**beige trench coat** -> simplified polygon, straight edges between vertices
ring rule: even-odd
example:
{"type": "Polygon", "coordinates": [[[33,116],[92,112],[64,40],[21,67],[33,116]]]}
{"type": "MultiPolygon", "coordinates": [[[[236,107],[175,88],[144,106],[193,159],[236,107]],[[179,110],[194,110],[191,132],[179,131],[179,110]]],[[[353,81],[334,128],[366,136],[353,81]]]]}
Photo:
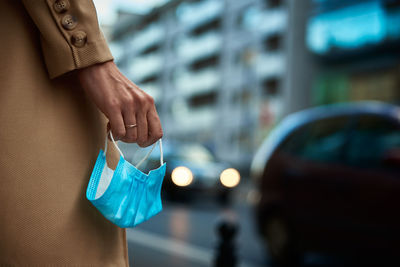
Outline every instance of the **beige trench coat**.
{"type": "MultiPolygon", "coordinates": [[[[0,266],[128,266],[128,261],[125,230],[119,228],[106,220],[85,197],[86,187],[99,150],[104,145],[106,118],[86,99],[73,70],[113,59],[99,29],[95,9],[91,0],[1,0],[0,5],[0,181],[0,266]]],[[[114,150],[108,154],[109,164],[114,168],[118,157],[114,150]]]]}

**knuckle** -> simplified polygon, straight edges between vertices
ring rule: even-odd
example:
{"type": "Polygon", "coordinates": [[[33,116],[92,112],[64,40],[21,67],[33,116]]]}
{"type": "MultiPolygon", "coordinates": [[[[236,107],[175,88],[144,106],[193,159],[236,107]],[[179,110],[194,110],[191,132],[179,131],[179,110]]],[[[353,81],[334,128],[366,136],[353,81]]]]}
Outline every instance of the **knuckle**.
{"type": "Polygon", "coordinates": [[[137,144],[141,147],[144,148],[148,146],[145,142],[139,142],[138,140],[137,144]]]}
{"type": "Polygon", "coordinates": [[[143,95],[138,96],[138,102],[143,106],[150,106],[154,105],[154,101],[153,97],[149,96],[151,95],[145,94],[141,94],[143,95]]]}
{"type": "Polygon", "coordinates": [[[110,99],[108,105],[109,109],[112,111],[114,111],[120,109],[120,101],[118,99],[112,98],[114,99],[110,99]]]}
{"type": "Polygon", "coordinates": [[[157,131],[154,133],[154,138],[157,140],[162,138],[163,136],[163,132],[161,129],[157,131]]]}
{"type": "Polygon", "coordinates": [[[141,105],[145,104],[145,97],[142,95],[138,95],[136,98],[138,104],[141,105]]]}
{"type": "Polygon", "coordinates": [[[142,139],[139,138],[136,140],[138,145],[142,147],[145,143],[146,142],[142,139]]]}
{"type": "Polygon", "coordinates": [[[123,129],[116,129],[115,133],[119,139],[120,138],[121,138],[125,136],[125,130],[123,129]]]}
{"type": "Polygon", "coordinates": [[[146,95],[146,102],[152,106],[153,106],[155,102],[153,97],[149,95],[146,95]]]}
{"type": "Polygon", "coordinates": [[[141,137],[137,138],[137,141],[139,145],[141,145],[139,144],[145,145],[147,141],[147,138],[145,137],[141,137]]]}
{"type": "Polygon", "coordinates": [[[124,97],[124,105],[130,107],[128,106],[132,106],[134,102],[134,99],[132,95],[128,94],[124,97]]]}
{"type": "Polygon", "coordinates": [[[161,139],[162,138],[164,134],[162,130],[160,130],[158,134],[158,139],[161,139]]]}
{"type": "Polygon", "coordinates": [[[134,90],[138,87],[136,85],[132,83],[133,84],[129,84],[128,83],[127,88],[130,92],[134,92],[134,90]]]}

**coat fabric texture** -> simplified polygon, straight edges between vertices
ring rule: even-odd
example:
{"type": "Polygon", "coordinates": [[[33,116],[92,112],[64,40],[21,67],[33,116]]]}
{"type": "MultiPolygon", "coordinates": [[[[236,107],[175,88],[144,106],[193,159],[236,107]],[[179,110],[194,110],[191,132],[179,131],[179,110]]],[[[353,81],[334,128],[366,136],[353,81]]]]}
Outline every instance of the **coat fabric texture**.
{"type": "MultiPolygon", "coordinates": [[[[0,138],[0,266],[128,266],[126,235],[125,231],[106,220],[85,197],[86,187],[99,150],[103,145],[106,133],[106,119],[86,97],[79,84],[74,70],[113,59],[98,25],[95,8],[91,0],[1,0],[0,5],[0,138]]],[[[110,167],[115,168],[119,154],[111,146],[107,156],[110,167]]]]}

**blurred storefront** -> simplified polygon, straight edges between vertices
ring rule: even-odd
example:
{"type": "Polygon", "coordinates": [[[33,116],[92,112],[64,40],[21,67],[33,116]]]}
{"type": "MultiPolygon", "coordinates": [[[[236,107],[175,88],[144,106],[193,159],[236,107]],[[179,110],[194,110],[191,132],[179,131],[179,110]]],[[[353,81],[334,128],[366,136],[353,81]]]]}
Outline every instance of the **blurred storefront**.
{"type": "Polygon", "coordinates": [[[400,0],[310,0],[301,4],[297,1],[289,1],[289,27],[287,54],[287,63],[288,69],[286,77],[285,96],[285,115],[312,106],[343,102],[366,100],[375,100],[400,104],[400,0]]]}
{"type": "Polygon", "coordinates": [[[306,41],[308,50],[313,53],[316,66],[316,72],[313,80],[311,105],[317,105],[352,101],[369,100],[375,100],[400,104],[400,1],[388,0],[358,0],[346,1],[328,0],[320,1],[313,0],[312,13],[308,21],[306,41]]]}
{"type": "Polygon", "coordinates": [[[183,142],[198,142],[210,148],[219,159],[240,166],[248,166],[255,150],[268,131],[283,114],[283,83],[285,68],[285,49],[287,21],[287,8],[285,1],[277,0],[202,0],[172,0],[144,15],[121,13],[112,35],[112,47],[117,63],[126,75],[155,98],[162,121],[166,138],[183,142]]]}

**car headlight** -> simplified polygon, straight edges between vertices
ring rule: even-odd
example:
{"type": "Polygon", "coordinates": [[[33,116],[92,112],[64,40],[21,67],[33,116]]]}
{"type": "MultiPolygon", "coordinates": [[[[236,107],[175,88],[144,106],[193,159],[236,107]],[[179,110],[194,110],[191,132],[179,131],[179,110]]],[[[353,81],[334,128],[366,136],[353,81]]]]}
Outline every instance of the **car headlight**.
{"type": "Polygon", "coordinates": [[[232,168],[227,168],[229,169],[225,169],[220,175],[220,182],[226,187],[232,188],[238,185],[240,181],[240,174],[236,169],[232,168]]]}
{"type": "Polygon", "coordinates": [[[172,171],[171,176],[172,180],[175,185],[183,187],[187,186],[191,184],[193,180],[193,176],[192,172],[189,168],[182,166],[178,166],[180,167],[177,167],[172,171]]]}

